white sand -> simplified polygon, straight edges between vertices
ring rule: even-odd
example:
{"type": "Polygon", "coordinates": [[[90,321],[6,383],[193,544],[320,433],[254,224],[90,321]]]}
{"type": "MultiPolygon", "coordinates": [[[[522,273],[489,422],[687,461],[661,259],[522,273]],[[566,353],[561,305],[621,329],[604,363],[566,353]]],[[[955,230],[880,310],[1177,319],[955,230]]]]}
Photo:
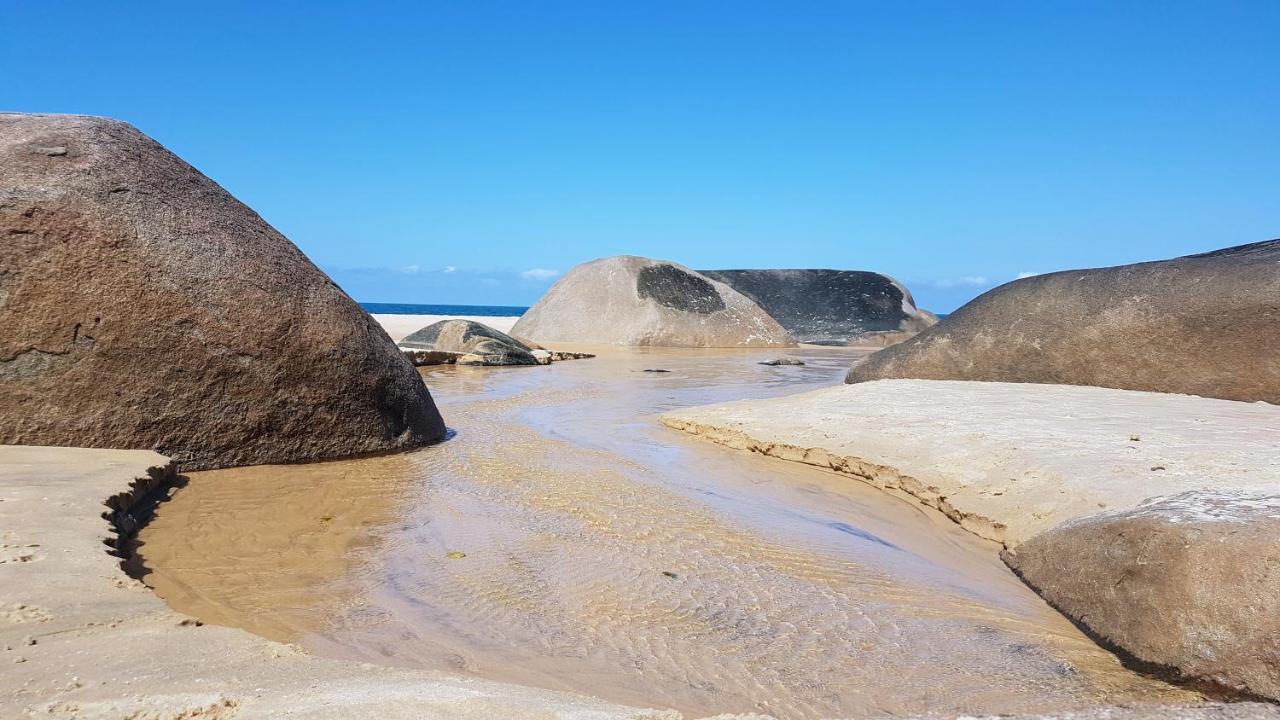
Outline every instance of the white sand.
{"type": "Polygon", "coordinates": [[[372,314],[373,318],[384,328],[394,341],[398,342],[408,335],[441,320],[460,319],[478,322],[505,333],[509,333],[519,316],[463,316],[429,315],[372,314]]]}
{"type": "Polygon", "coordinates": [[[834,469],[887,489],[903,492],[940,509],[973,533],[1013,546],[1061,521],[1106,510],[1129,509],[1149,498],[1196,489],[1227,489],[1280,493],[1280,406],[1175,395],[1072,386],[913,380],[886,380],[840,386],[774,399],[720,404],[676,411],[662,417],[663,423],[735,447],[834,469]]]}

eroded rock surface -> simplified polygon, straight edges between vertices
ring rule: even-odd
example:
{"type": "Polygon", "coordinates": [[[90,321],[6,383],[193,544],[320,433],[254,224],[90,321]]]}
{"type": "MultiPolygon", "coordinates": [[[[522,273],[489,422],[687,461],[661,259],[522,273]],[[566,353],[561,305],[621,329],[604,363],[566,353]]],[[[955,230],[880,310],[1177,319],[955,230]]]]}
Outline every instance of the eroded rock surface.
{"type": "Polygon", "coordinates": [[[696,347],[758,347],[787,346],[795,344],[784,328],[753,301],[728,286],[675,263],[632,256],[617,256],[580,264],[559,280],[513,327],[512,334],[539,342],[571,342],[617,345],[696,347]]]}
{"type": "Polygon", "coordinates": [[[892,332],[896,342],[937,323],[937,316],[918,308],[906,287],[890,277],[873,272],[819,269],[780,269],[776,270],[715,270],[701,271],[705,276],[724,283],[752,299],[784,327],[798,342],[831,345],[846,345],[872,333],[880,342],[892,332]]]}
{"type": "Polygon", "coordinates": [[[0,114],[0,352],[0,443],[158,449],[189,469],[325,458],[417,446],[443,437],[444,424],[423,382],[382,329],[291,242],[211,180],[127,123],[96,117],[0,114]]]}
{"type": "Polygon", "coordinates": [[[876,354],[850,371],[848,382],[901,378],[1070,384],[1176,393],[1280,404],[1280,286],[1280,239],[1181,258],[1101,269],[1067,271],[1021,279],[989,291],[914,338],[876,354]]]}
{"type": "Polygon", "coordinates": [[[1280,700],[1280,482],[1274,494],[1221,491],[1192,491],[1146,502],[1136,508],[1077,519],[1053,528],[1004,553],[1005,561],[1052,604],[1102,638],[1140,660],[1176,669],[1183,677],[1280,700]]]}

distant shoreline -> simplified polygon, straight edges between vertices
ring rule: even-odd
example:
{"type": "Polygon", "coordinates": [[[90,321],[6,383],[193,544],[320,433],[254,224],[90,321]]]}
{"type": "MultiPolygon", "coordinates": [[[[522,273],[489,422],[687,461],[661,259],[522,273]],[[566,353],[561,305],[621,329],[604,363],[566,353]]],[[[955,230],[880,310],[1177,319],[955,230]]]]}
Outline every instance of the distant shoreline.
{"type": "Polygon", "coordinates": [[[525,306],[450,305],[444,304],[375,303],[359,302],[359,305],[371,314],[439,316],[453,317],[466,316],[493,317],[518,317],[524,314],[529,308],[525,306]]]}

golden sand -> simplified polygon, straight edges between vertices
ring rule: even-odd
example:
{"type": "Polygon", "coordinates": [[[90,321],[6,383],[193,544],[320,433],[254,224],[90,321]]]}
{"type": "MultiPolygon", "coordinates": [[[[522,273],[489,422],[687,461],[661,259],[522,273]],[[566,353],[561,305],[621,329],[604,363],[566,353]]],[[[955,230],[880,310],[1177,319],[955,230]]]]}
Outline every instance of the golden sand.
{"type": "Polygon", "coordinates": [[[939,514],[823,470],[723,449],[660,426],[656,415],[680,407],[732,399],[771,397],[838,382],[853,350],[800,349],[805,367],[758,366],[778,351],[600,350],[600,358],[533,368],[422,368],[456,438],[437,446],[401,455],[330,463],[196,473],[141,535],[149,582],[175,608],[208,620],[294,641],[324,655],[459,672],[697,714],[757,711],[793,718],[944,712],[1043,712],[1106,703],[1190,700],[1196,696],[1126,670],[1022,585],[997,559],[998,546],[968,534],[939,514]]]}

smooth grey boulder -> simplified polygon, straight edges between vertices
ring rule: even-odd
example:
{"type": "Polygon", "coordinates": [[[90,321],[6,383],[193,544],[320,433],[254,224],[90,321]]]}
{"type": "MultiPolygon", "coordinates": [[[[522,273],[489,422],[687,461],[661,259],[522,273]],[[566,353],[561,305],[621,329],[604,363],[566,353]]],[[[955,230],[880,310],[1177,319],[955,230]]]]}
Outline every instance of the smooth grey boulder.
{"type": "Polygon", "coordinates": [[[892,278],[875,272],[819,269],[769,269],[765,270],[701,270],[708,277],[727,284],[754,301],[789,332],[798,342],[827,345],[847,345],[871,333],[883,338],[885,333],[894,333],[895,340],[907,337],[937,323],[937,316],[918,308],[906,287],[892,278]]]}
{"type": "Polygon", "coordinates": [[[1212,684],[1231,691],[1280,700],[1280,484],[1275,495],[1214,491],[1192,491],[1148,501],[1133,509],[1099,514],[1064,522],[1003,553],[1006,563],[1056,608],[1110,644],[1143,662],[1174,669],[1183,679],[1212,684]]]}
{"type": "MultiPolygon", "coordinates": [[[[479,322],[461,319],[452,319],[436,322],[405,337],[399,343],[400,348],[455,354],[457,364],[503,365],[528,365],[547,364],[535,356],[535,349],[517,339],[479,322]]],[[[545,361],[551,361],[548,353],[545,361]]]]}
{"type": "Polygon", "coordinates": [[[781,347],[795,345],[786,330],[750,299],[726,285],[675,263],[632,256],[616,256],[584,263],[570,270],[514,325],[512,334],[542,343],[559,342],[637,346],[716,347],[781,347]]]}
{"type": "Polygon", "coordinates": [[[1067,271],[1021,279],[989,291],[910,340],[875,353],[848,373],[847,382],[900,378],[1068,384],[1175,393],[1280,404],[1280,240],[1272,240],[1182,258],[1100,269],[1067,271]]]}
{"type": "Polygon", "coordinates": [[[380,326],[280,233],[210,179],[128,124],[110,119],[79,116],[0,114],[0,417],[0,443],[156,450],[190,469],[314,460],[415,447],[444,437],[445,426],[422,380],[380,326]]]}

